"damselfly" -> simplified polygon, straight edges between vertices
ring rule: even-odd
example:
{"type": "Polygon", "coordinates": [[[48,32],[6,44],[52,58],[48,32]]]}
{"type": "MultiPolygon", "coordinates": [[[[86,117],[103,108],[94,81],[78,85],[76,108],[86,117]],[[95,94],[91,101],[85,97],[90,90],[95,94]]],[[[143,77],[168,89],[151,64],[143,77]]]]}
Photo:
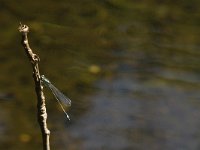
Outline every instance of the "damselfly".
{"type": "Polygon", "coordinates": [[[55,97],[61,107],[63,111],[66,115],[69,120],[70,120],[70,119],[63,106],[63,104],[66,106],[71,106],[71,100],[58,90],[44,75],[41,75],[41,80],[43,85],[47,87],[51,90],[55,97]]]}

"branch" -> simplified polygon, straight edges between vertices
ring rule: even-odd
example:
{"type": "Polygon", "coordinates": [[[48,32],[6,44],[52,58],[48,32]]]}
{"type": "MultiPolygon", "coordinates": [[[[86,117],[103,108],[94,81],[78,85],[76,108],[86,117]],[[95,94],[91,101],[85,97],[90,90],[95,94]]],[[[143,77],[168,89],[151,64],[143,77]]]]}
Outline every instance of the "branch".
{"type": "Polygon", "coordinates": [[[19,30],[22,34],[22,40],[21,42],[30,61],[32,66],[33,72],[33,76],[35,83],[35,90],[37,95],[37,99],[38,119],[39,124],[41,129],[43,141],[43,150],[50,150],[50,144],[49,140],[50,136],[50,132],[47,126],[47,115],[45,103],[45,97],[43,91],[43,87],[40,78],[39,67],[38,62],[40,61],[39,57],[35,54],[33,52],[29,45],[27,35],[29,31],[29,27],[26,25],[22,25],[20,22],[19,30]]]}

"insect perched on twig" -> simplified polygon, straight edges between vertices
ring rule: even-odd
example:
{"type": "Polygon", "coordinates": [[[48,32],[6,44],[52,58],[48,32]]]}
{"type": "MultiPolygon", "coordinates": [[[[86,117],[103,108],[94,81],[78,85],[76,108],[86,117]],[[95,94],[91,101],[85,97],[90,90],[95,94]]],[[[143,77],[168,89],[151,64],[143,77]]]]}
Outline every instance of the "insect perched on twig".
{"type": "Polygon", "coordinates": [[[51,90],[55,97],[61,107],[63,111],[66,115],[69,120],[70,120],[69,116],[66,112],[63,106],[63,105],[67,106],[71,106],[71,100],[67,97],[54,86],[44,75],[41,75],[41,80],[43,85],[47,87],[51,90]]]}

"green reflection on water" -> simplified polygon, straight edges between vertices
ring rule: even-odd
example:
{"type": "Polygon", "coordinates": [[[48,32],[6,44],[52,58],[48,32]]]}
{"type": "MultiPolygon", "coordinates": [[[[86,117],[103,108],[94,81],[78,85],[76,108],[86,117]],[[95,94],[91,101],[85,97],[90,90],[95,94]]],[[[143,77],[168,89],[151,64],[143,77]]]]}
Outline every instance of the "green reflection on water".
{"type": "MultiPolygon", "coordinates": [[[[92,1],[88,1],[48,2],[45,1],[38,3],[27,1],[23,1],[23,6],[13,1],[2,2],[1,12],[0,57],[0,66],[1,70],[0,79],[0,92],[9,92],[14,93],[16,99],[13,104],[9,103],[3,107],[8,107],[10,111],[8,115],[8,123],[12,125],[8,130],[8,140],[1,144],[9,149],[27,149],[31,144],[32,149],[40,149],[41,142],[39,128],[33,130],[37,126],[36,117],[36,104],[33,83],[31,76],[32,70],[20,43],[21,36],[17,31],[19,20],[29,25],[31,29],[29,37],[31,47],[41,58],[40,66],[42,75],[44,74],[72,99],[72,107],[70,112],[77,120],[90,106],[90,102],[85,97],[99,89],[93,89],[93,83],[99,79],[106,77],[111,78],[118,72],[123,71],[117,68],[124,62],[136,69],[134,75],[138,76],[138,79],[146,81],[150,84],[162,85],[166,84],[188,89],[199,88],[199,83],[184,79],[180,80],[177,73],[188,72],[198,76],[200,63],[199,54],[199,11],[197,8],[199,1],[169,2],[157,3],[155,0],[134,2],[130,1],[115,0],[92,1]],[[23,143],[23,138],[19,138],[22,133],[30,136],[32,140],[23,143]],[[159,74],[159,70],[170,70],[175,77],[169,78],[165,71],[159,74]],[[96,66],[100,68],[100,72],[95,73],[91,70],[91,66],[96,66]],[[11,143],[15,143],[13,148],[11,143]]],[[[63,118],[62,114],[57,112],[52,98],[47,92],[47,99],[49,114],[49,126],[56,128],[63,118]]],[[[187,78],[192,78],[189,74],[187,78]]]]}

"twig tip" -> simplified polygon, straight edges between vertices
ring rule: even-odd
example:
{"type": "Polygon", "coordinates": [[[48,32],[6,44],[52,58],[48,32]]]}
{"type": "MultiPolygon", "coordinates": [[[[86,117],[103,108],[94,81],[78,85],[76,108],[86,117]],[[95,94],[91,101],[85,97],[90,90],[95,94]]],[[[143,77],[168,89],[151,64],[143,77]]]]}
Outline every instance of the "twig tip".
{"type": "Polygon", "coordinates": [[[27,25],[23,25],[20,21],[20,24],[18,28],[19,32],[28,33],[29,31],[29,27],[27,25]]]}

